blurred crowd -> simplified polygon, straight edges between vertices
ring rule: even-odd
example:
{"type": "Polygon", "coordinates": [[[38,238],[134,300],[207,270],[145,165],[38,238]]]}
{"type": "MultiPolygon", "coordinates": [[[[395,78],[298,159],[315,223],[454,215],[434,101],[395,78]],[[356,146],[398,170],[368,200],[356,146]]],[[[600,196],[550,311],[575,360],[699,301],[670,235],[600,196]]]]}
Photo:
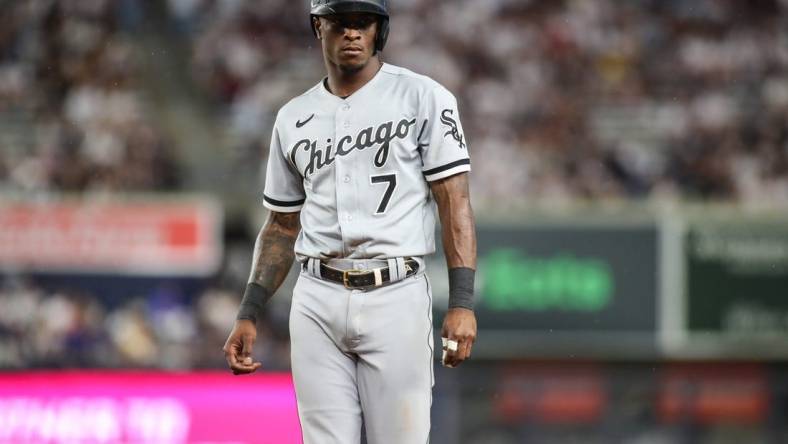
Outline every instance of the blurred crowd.
{"type": "MultiPolygon", "coordinates": [[[[0,280],[0,369],[71,368],[207,369],[227,368],[222,349],[240,302],[242,283],[217,279],[192,295],[174,280],[163,280],[134,296],[114,297],[84,289],[77,284],[42,285],[33,279],[15,275],[7,275],[0,280]]],[[[264,363],[267,371],[289,369],[289,351],[287,337],[287,307],[274,304],[267,311],[267,316],[258,321],[259,334],[253,355],[264,363]]]]}
{"type": "MultiPolygon", "coordinates": [[[[479,201],[517,203],[541,198],[554,203],[580,198],[642,198],[668,196],[788,202],[788,4],[788,0],[691,0],[580,1],[508,0],[433,2],[426,0],[391,1],[391,34],[383,59],[428,75],[446,85],[460,100],[465,132],[474,158],[473,189],[479,201]]],[[[140,0],[32,0],[3,2],[0,15],[0,188],[15,190],[165,190],[177,187],[180,176],[173,145],[146,100],[147,82],[156,81],[141,65],[138,23],[156,8],[140,0]]],[[[307,0],[294,5],[286,0],[162,0],[170,26],[161,33],[178,35],[192,52],[191,72],[206,94],[220,102],[235,143],[257,162],[265,150],[276,110],[287,100],[317,82],[324,72],[318,44],[308,29],[307,0]]]]}
{"type": "Polygon", "coordinates": [[[102,192],[160,190],[176,188],[178,184],[178,171],[169,142],[150,116],[141,82],[141,71],[135,45],[120,29],[132,19],[136,0],[31,0],[0,2],[0,176],[0,190],[22,192],[33,191],[102,192]]]}
{"type": "MultiPolygon", "coordinates": [[[[617,1],[463,0],[457,1],[399,0],[389,3],[392,11],[391,34],[382,59],[434,77],[457,95],[474,166],[472,185],[476,199],[510,205],[540,198],[555,204],[578,198],[653,198],[726,199],[788,203],[788,44],[788,0],[651,0],[617,1]]],[[[325,71],[308,23],[306,0],[300,8],[285,0],[170,0],[171,10],[194,43],[194,71],[208,91],[227,104],[230,125],[249,146],[265,149],[274,113],[285,101],[318,81],[325,71]]]]}

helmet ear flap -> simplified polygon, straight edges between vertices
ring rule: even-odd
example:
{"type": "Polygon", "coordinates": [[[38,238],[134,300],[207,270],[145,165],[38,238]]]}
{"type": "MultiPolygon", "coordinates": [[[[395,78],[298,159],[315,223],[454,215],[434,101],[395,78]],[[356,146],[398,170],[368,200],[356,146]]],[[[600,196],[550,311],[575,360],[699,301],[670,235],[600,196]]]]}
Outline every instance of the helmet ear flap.
{"type": "Polygon", "coordinates": [[[377,35],[376,34],[375,47],[376,51],[382,51],[385,46],[388,37],[389,31],[389,21],[388,17],[382,17],[379,23],[379,29],[377,35]]]}

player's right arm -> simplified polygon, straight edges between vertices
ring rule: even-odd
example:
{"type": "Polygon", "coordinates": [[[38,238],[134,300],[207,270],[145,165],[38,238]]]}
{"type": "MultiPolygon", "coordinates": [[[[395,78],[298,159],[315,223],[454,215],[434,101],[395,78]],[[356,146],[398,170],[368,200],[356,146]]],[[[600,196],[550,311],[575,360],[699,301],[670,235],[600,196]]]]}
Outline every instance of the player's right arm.
{"type": "Polygon", "coordinates": [[[261,315],[264,305],[284,281],[292,265],[294,258],[294,244],[300,231],[300,211],[306,197],[303,186],[303,179],[288,159],[284,151],[287,145],[283,137],[283,129],[278,115],[272,134],[267,166],[265,189],[263,195],[263,205],[271,212],[256,239],[250,276],[234,327],[223,349],[229,366],[235,374],[251,373],[262,365],[258,362],[253,362],[251,355],[252,347],[256,338],[256,320],[261,315]]]}
{"type": "Polygon", "coordinates": [[[264,300],[245,297],[237,320],[223,348],[227,362],[234,374],[244,374],[253,372],[262,366],[260,362],[253,362],[251,355],[257,332],[256,326],[257,318],[262,311],[264,302],[274,294],[286,277],[294,260],[294,244],[300,230],[300,212],[281,212],[271,211],[265,224],[259,232],[255,243],[251,271],[246,291],[257,291],[264,300]]]}

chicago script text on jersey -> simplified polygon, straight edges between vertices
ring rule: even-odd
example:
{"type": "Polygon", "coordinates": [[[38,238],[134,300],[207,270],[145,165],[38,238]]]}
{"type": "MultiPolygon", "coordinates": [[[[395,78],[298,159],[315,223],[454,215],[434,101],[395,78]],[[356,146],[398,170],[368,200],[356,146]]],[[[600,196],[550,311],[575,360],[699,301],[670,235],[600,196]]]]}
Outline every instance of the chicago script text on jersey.
{"type": "Polygon", "coordinates": [[[375,167],[383,167],[387,161],[391,142],[397,139],[405,139],[409,134],[412,128],[416,123],[416,118],[413,119],[402,119],[395,126],[393,120],[383,123],[376,127],[371,126],[362,130],[354,136],[346,135],[340,138],[335,148],[331,139],[327,139],[325,148],[317,148],[318,140],[306,139],[298,140],[290,151],[290,162],[298,169],[296,158],[299,151],[303,151],[308,154],[308,160],[301,175],[305,178],[310,176],[324,167],[332,164],[337,156],[347,156],[355,150],[359,151],[379,145],[374,161],[375,167]]]}

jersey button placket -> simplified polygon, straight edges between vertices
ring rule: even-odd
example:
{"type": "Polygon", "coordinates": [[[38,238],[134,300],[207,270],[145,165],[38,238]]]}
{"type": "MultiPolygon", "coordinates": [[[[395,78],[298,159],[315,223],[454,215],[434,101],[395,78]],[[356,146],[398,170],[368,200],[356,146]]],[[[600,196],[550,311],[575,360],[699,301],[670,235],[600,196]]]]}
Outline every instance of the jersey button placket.
{"type": "Polygon", "coordinates": [[[341,108],[342,113],[343,111],[344,119],[342,125],[344,129],[349,129],[351,125],[351,123],[349,119],[350,105],[346,102],[341,108]]]}
{"type": "MultiPolygon", "coordinates": [[[[351,162],[348,158],[352,156],[340,156],[336,155],[334,164],[335,168],[335,185],[338,216],[338,220],[341,231],[343,246],[343,250],[346,254],[350,252],[348,248],[348,240],[353,237],[352,232],[349,225],[352,221],[352,202],[350,199],[354,192],[350,178],[348,162],[351,162]]],[[[335,139],[336,143],[346,136],[351,125],[349,113],[350,108],[349,104],[345,103],[337,108],[335,119],[335,139]]]]}
{"type": "MultiPolygon", "coordinates": [[[[361,157],[355,152],[346,157],[345,166],[349,170],[345,175],[347,185],[346,186],[347,193],[344,197],[346,204],[346,222],[350,224],[355,221],[355,225],[353,225],[351,238],[358,238],[360,226],[358,224],[359,220],[355,215],[359,209],[358,200],[364,191],[357,189],[358,184],[358,180],[351,180],[350,174],[357,174],[358,168],[357,163],[361,157]]],[[[341,107],[345,119],[344,124],[345,128],[350,128],[352,117],[350,103],[346,103],[341,107]]]]}

